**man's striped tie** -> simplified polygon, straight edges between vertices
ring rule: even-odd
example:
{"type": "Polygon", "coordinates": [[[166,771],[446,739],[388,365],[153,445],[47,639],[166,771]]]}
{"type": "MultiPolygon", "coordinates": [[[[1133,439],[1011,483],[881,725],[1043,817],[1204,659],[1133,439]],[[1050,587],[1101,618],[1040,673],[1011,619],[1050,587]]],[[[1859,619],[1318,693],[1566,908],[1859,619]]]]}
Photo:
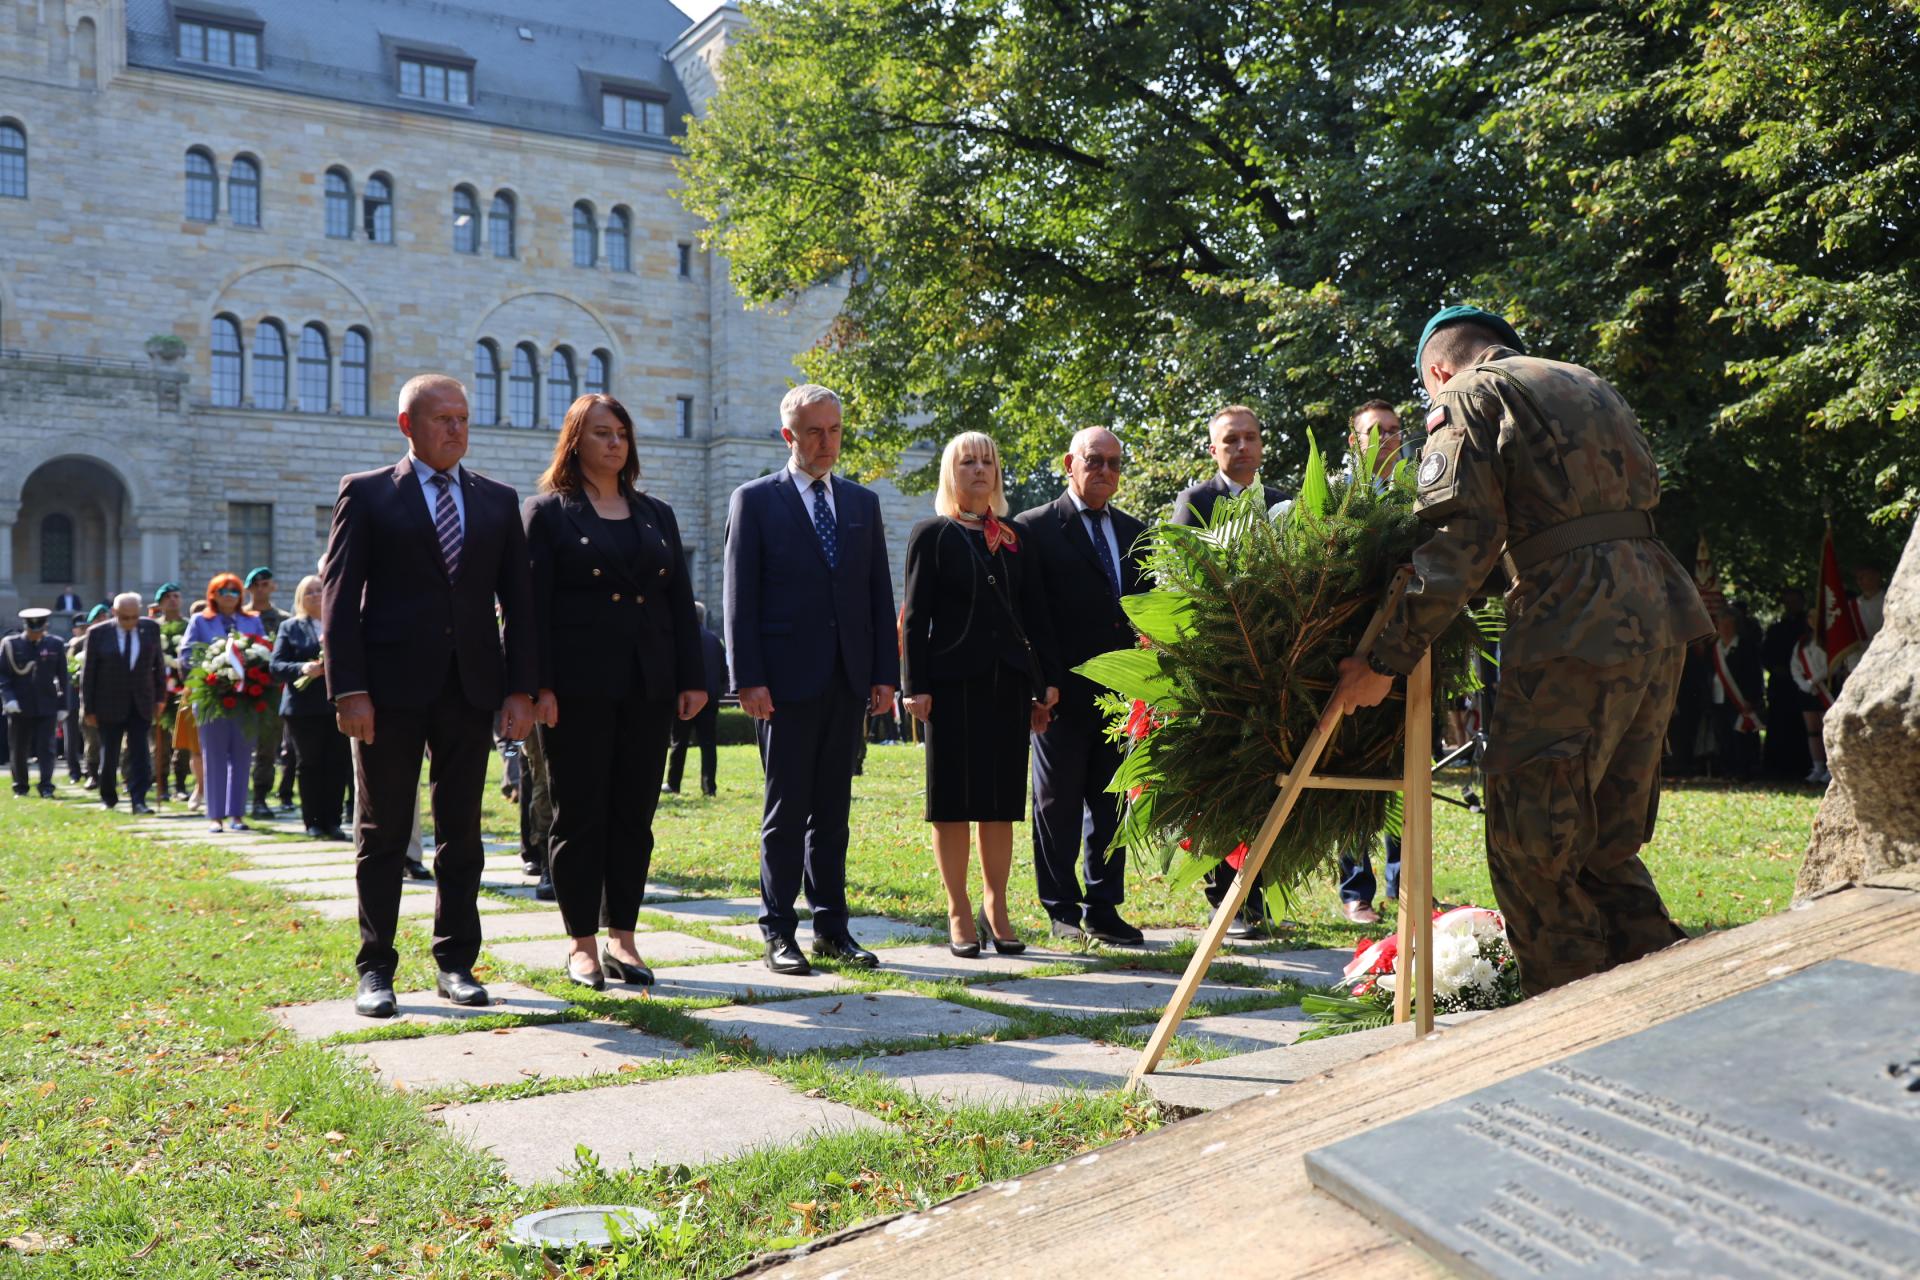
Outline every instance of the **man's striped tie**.
{"type": "Polygon", "coordinates": [[[463,541],[458,512],[451,495],[451,479],[443,473],[435,473],[431,478],[438,489],[435,524],[444,563],[450,578],[457,577],[463,541]]]}

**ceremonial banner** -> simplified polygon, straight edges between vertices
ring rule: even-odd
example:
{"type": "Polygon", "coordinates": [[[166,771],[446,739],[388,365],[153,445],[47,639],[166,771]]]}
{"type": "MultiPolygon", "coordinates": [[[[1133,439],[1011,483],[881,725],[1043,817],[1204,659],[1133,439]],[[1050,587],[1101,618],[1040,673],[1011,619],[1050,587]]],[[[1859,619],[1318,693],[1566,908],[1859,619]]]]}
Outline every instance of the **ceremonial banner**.
{"type": "Polygon", "coordinates": [[[1827,657],[1829,671],[1838,669],[1842,661],[1865,643],[1865,633],[1856,602],[1846,594],[1832,529],[1829,523],[1825,531],[1819,582],[1817,633],[1820,646],[1827,657]]]}

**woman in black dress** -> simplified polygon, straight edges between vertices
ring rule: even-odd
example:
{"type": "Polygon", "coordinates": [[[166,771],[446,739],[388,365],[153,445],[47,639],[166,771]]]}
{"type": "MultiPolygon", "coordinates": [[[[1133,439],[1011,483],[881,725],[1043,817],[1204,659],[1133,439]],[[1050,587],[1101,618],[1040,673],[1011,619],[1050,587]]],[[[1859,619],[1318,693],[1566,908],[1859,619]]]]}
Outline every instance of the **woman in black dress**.
{"type": "Polygon", "coordinates": [[[269,667],[283,687],[280,714],[295,745],[303,826],[308,837],[346,840],[342,827],[346,789],[352,768],[349,740],[338,729],[334,707],[328,697],[321,654],[324,619],[322,578],[308,574],[297,585],[292,616],[277,631],[269,667]]]}
{"type": "Polygon", "coordinates": [[[903,690],[908,710],[926,725],[926,818],[933,826],[933,848],[948,900],[950,947],[957,956],[976,956],[983,941],[1008,954],[1022,950],[1010,923],[1006,893],[1012,858],[1012,824],[1026,815],[1028,733],[1044,730],[1061,681],[1039,577],[1023,562],[1018,529],[1008,520],[997,448],[987,435],[971,431],[955,437],[943,450],[935,518],[915,526],[908,539],[903,637],[903,690]],[[970,907],[968,889],[969,824],[977,826],[984,894],[978,914],[970,907]]]}
{"type": "Polygon", "coordinates": [[[566,969],[574,983],[600,990],[606,978],[649,985],[653,977],[636,950],[634,932],[653,847],[652,824],[664,770],[671,721],[695,716],[707,700],[703,660],[680,536],[672,508],[635,488],[638,470],[631,416],[618,401],[602,393],[575,399],[564,419],[550,464],[523,510],[533,581],[539,645],[540,694],[535,705],[554,802],[548,862],[557,902],[571,939],[566,969]],[[596,959],[597,932],[604,923],[610,937],[596,959]]]}

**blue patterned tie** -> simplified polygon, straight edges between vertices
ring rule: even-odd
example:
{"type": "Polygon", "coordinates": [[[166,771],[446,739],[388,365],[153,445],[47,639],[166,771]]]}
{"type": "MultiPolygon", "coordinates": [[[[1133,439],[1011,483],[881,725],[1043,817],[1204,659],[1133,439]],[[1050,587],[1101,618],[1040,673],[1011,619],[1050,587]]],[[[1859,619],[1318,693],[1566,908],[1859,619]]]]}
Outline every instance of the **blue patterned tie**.
{"type": "Polygon", "coordinates": [[[1100,564],[1117,599],[1121,594],[1119,574],[1105,532],[1105,523],[1108,513],[1102,508],[1087,507],[1084,514],[1092,520],[1092,541],[1100,564]]]}
{"type": "Polygon", "coordinates": [[[458,512],[452,498],[450,477],[441,473],[436,473],[431,477],[437,489],[435,525],[444,562],[449,578],[457,577],[463,540],[458,512]]]}
{"type": "Polygon", "coordinates": [[[816,479],[811,487],[813,495],[813,518],[822,547],[830,568],[838,568],[837,526],[833,511],[826,498],[826,479],[816,479]]]}

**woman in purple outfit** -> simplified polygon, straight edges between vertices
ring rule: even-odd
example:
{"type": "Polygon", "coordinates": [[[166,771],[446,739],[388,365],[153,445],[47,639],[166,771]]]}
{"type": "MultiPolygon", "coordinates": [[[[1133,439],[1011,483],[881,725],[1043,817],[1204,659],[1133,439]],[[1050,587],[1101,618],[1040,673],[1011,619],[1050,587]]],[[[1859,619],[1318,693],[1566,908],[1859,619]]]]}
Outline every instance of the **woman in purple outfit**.
{"type": "MultiPolygon", "coordinates": [[[[197,726],[206,768],[202,789],[207,814],[213,830],[246,831],[244,820],[254,745],[243,720],[235,717],[210,720],[197,726]]],[[[242,580],[234,573],[222,573],[211,579],[203,607],[195,613],[182,642],[189,654],[186,666],[196,666],[202,650],[209,644],[223,641],[236,631],[265,640],[265,632],[259,617],[242,607],[242,580]]]]}

